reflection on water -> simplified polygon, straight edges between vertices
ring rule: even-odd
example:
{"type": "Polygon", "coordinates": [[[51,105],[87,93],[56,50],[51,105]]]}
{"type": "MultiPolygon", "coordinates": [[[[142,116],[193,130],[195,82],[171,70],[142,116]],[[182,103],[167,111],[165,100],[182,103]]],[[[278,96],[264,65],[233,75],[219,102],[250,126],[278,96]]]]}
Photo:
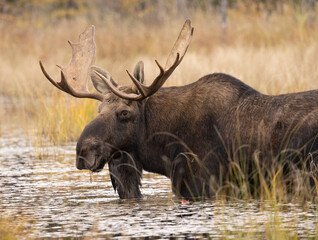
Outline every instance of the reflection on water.
{"type": "Polygon", "coordinates": [[[300,237],[317,236],[317,210],[314,204],[306,204],[306,210],[302,205],[290,204],[284,206],[282,211],[272,211],[270,207],[263,209],[257,201],[249,203],[237,201],[223,203],[210,200],[204,202],[188,203],[182,203],[171,194],[170,181],[164,177],[148,173],[143,174],[142,191],[146,198],[142,200],[119,200],[111,185],[107,169],[98,174],[94,174],[91,182],[89,172],[76,170],[74,165],[75,153],[75,142],[59,148],[46,144],[45,148],[38,149],[33,147],[32,142],[19,132],[15,133],[3,131],[0,141],[0,194],[1,198],[0,209],[1,216],[11,215],[16,216],[22,215],[32,222],[32,238],[37,237],[49,238],[80,237],[104,238],[108,237],[124,239],[132,237],[155,237],[162,238],[173,237],[188,238],[222,237],[225,233],[228,238],[235,236],[246,236],[250,233],[257,237],[264,237],[273,224],[277,224],[292,236],[296,235],[300,237]],[[41,159],[36,157],[39,151],[43,154],[41,159]]]}

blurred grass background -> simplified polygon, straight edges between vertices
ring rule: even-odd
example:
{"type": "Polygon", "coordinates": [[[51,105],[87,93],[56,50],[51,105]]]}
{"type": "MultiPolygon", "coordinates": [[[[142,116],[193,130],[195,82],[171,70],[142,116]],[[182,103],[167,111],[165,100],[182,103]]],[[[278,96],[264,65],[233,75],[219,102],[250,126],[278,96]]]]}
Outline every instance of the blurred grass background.
{"type": "Polygon", "coordinates": [[[86,124],[97,115],[98,102],[92,100],[74,99],[59,91],[46,80],[39,67],[38,61],[42,60],[49,73],[59,82],[60,73],[55,64],[67,65],[71,57],[71,50],[66,40],[76,42],[79,35],[88,25],[96,25],[96,35],[97,55],[95,64],[109,71],[120,84],[130,84],[125,69],[132,70],[137,61],[141,60],[145,62],[146,81],[150,83],[159,72],[153,60],[158,59],[163,65],[185,19],[190,18],[195,29],[193,40],[183,61],[167,82],[166,86],[190,84],[208,73],[221,72],[230,74],[266,94],[276,94],[300,91],[318,88],[318,12],[316,0],[197,0],[118,0],[95,0],[87,2],[82,0],[43,0],[1,0],[0,6],[0,117],[2,126],[21,127],[27,131],[35,129],[40,137],[48,137],[55,144],[76,140],[86,124]]]}

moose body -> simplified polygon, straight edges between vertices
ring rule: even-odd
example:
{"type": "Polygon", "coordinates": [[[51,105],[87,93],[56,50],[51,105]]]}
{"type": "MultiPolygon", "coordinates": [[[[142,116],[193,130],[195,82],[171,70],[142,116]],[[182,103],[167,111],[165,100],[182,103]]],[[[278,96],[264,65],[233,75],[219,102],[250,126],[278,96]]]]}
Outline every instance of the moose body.
{"type": "MultiPolygon", "coordinates": [[[[245,146],[244,151],[245,158],[251,158],[254,153],[258,151],[262,153],[261,159],[269,164],[285,149],[299,149],[305,147],[301,156],[311,153],[315,155],[318,148],[318,142],[314,142],[318,132],[318,108],[317,104],[318,96],[318,91],[314,91],[274,96],[263,95],[235,78],[224,74],[211,74],[190,85],[179,87],[162,88],[145,102],[135,104],[130,111],[136,111],[128,139],[119,139],[122,145],[118,148],[125,153],[109,162],[109,168],[113,176],[112,181],[121,198],[134,198],[142,196],[139,189],[142,170],[158,173],[171,178],[173,189],[177,195],[189,198],[202,195],[209,196],[213,195],[210,188],[211,180],[215,181],[221,177],[225,180],[229,163],[240,146],[245,146]]],[[[121,131],[127,138],[126,122],[118,122],[110,124],[111,129],[98,128],[99,120],[94,120],[83,133],[78,142],[78,149],[77,156],[85,155],[81,149],[85,146],[91,146],[92,139],[102,139],[101,142],[111,142],[110,137],[118,138],[117,134],[121,131]],[[99,129],[98,133],[90,129],[99,129]]],[[[111,106],[118,107],[121,99],[111,94],[107,109],[116,112],[111,106]]],[[[103,109],[101,113],[103,119],[101,125],[112,122],[107,118],[112,118],[113,114],[107,113],[103,114],[103,109]]],[[[97,171],[107,162],[107,158],[90,170],[97,171]]],[[[80,170],[89,168],[81,165],[86,162],[78,160],[76,165],[80,170]]],[[[94,155],[94,146],[87,151],[94,155]]]]}
{"type": "MultiPolygon", "coordinates": [[[[261,166],[269,167],[278,160],[280,155],[292,148],[293,152],[286,157],[296,164],[310,156],[311,161],[315,162],[318,145],[316,139],[318,132],[318,91],[312,91],[274,96],[264,95],[231,76],[224,74],[214,74],[206,76],[191,84],[180,87],[160,88],[183,58],[191,38],[193,30],[188,19],[184,26],[164,68],[159,65],[160,74],[149,88],[144,86],[143,64],[138,62],[133,75],[129,74],[136,86],[119,86],[107,72],[96,67],[87,70],[86,75],[90,74],[95,87],[99,93],[90,93],[83,88],[77,88],[67,77],[69,71],[62,68],[62,81],[58,84],[47,74],[41,64],[42,72],[56,87],[76,97],[88,97],[102,101],[99,110],[99,115],[85,127],[77,143],[76,165],[78,169],[88,169],[92,171],[99,171],[108,163],[114,189],[118,191],[120,198],[138,198],[142,196],[139,188],[143,170],[163,174],[171,179],[173,190],[177,195],[188,198],[194,198],[200,196],[212,196],[215,192],[213,186],[227,180],[231,167],[231,161],[239,155],[247,160],[247,171],[252,172],[254,167],[251,159],[259,159],[261,166]]],[[[92,41],[93,37],[87,37],[82,42],[92,41]]],[[[81,37],[90,35],[86,30],[80,37],[81,42],[81,37]]],[[[72,59],[70,67],[76,62],[72,59]]]]}

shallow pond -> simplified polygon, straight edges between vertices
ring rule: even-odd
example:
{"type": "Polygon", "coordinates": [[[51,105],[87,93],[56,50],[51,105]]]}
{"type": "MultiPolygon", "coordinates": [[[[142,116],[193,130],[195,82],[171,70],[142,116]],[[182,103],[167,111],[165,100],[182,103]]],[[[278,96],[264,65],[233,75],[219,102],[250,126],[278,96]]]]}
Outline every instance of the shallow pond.
{"type": "Polygon", "coordinates": [[[297,236],[301,238],[317,238],[317,210],[315,205],[310,203],[304,205],[288,204],[281,206],[279,212],[265,203],[236,201],[222,202],[209,200],[204,202],[184,203],[172,195],[169,180],[164,177],[149,173],[143,173],[142,191],[146,198],[142,200],[119,200],[111,185],[107,169],[97,174],[90,176],[89,172],[75,170],[75,143],[60,147],[52,147],[49,143],[41,142],[42,147],[36,147],[32,138],[28,138],[21,132],[15,132],[2,130],[0,141],[0,194],[1,198],[0,209],[1,216],[23,216],[28,220],[32,230],[25,238],[74,238],[78,237],[127,239],[132,238],[190,238],[225,237],[230,239],[237,238],[261,238],[285,236],[297,236]]]}

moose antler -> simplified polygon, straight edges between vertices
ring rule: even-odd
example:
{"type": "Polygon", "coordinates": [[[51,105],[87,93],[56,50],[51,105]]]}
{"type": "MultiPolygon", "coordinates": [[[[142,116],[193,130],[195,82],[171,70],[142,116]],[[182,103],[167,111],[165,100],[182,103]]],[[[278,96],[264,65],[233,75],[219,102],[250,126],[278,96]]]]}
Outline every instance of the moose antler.
{"type": "Polygon", "coordinates": [[[54,81],[52,77],[47,73],[43,66],[42,62],[40,61],[40,66],[43,73],[46,77],[54,86],[63,91],[75,97],[82,98],[90,98],[98,100],[103,102],[104,96],[99,93],[92,93],[88,91],[87,85],[90,72],[90,68],[94,61],[95,57],[95,47],[94,36],[95,28],[96,27],[92,26],[87,28],[84,32],[79,35],[79,43],[72,43],[68,41],[72,48],[72,58],[68,66],[65,68],[57,65],[61,70],[61,81],[59,82],[54,81]]]}
{"type": "Polygon", "coordinates": [[[124,99],[131,100],[141,100],[150,96],[159,90],[172,73],[182,60],[186,52],[191,40],[193,33],[193,29],[190,19],[186,20],[176,41],[168,57],[166,64],[164,69],[159,63],[156,59],[155,61],[160,70],[159,75],[155,79],[150,86],[146,86],[139,81],[132,75],[127,71],[128,74],[135,85],[140,92],[140,94],[135,94],[131,93],[129,94],[119,90],[115,85],[101,74],[95,71],[95,72],[107,85],[111,89],[113,93],[120,97],[124,99]]]}

